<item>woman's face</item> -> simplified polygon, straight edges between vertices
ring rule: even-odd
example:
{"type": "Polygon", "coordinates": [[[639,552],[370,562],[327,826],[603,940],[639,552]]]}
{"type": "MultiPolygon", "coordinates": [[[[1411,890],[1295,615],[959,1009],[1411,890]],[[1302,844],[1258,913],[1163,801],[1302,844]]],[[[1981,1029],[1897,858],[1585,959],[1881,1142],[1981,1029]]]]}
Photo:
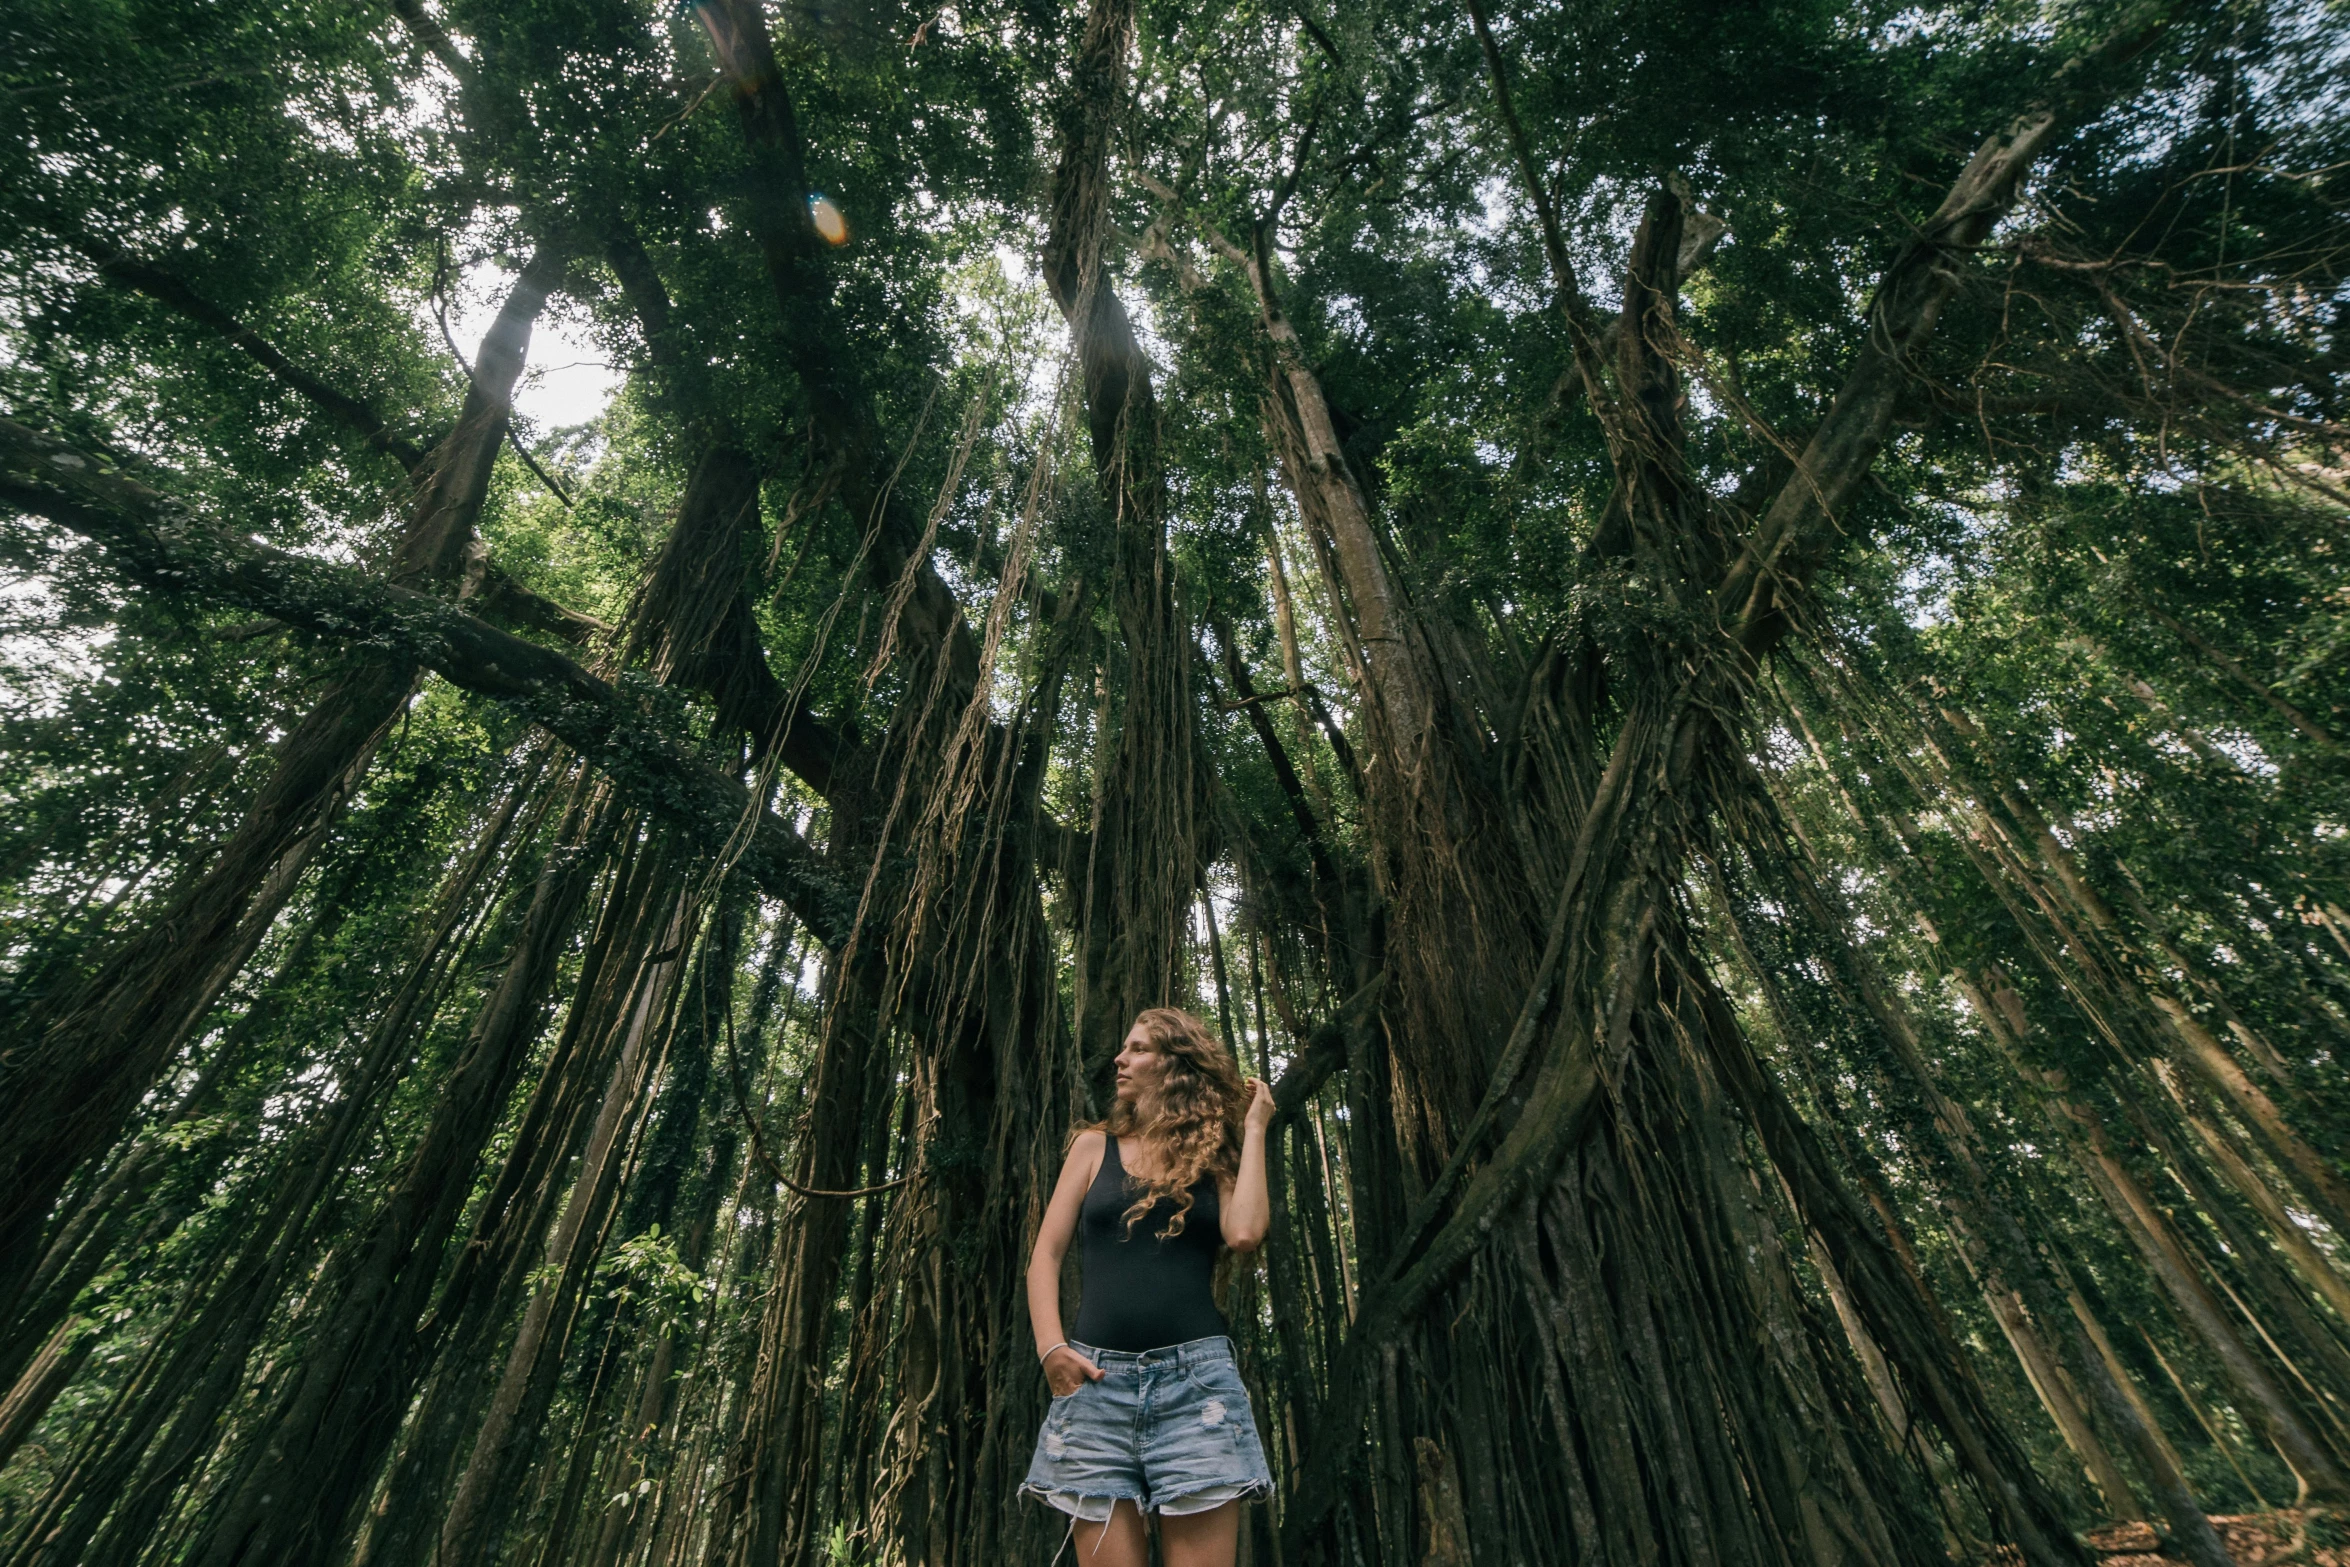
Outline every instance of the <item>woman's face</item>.
{"type": "Polygon", "coordinates": [[[1114,1063],[1116,1071],[1115,1093],[1118,1100],[1139,1108],[1147,1105],[1156,1092],[1165,1075],[1169,1058],[1154,1047],[1146,1030],[1138,1024],[1126,1038],[1114,1063]]]}

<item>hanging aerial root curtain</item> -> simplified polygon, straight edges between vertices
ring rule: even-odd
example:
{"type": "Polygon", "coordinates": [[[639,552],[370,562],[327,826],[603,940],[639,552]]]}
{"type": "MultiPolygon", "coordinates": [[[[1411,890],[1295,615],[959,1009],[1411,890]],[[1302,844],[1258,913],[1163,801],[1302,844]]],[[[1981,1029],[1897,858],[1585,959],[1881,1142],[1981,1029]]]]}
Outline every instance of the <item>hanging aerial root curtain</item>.
{"type": "MultiPolygon", "coordinates": [[[[1336,1400],[1286,1519],[1291,1549],[1316,1549],[1333,1508],[1362,1536],[1397,1530],[1410,1507],[1398,1436],[1422,1420],[1482,1457],[1495,1413],[1422,1415],[1393,1367],[1398,1342],[1409,1341],[1437,1399],[1466,1322],[1503,1334],[1508,1313],[1542,1310],[1561,1284],[1537,1272],[1493,1301],[1462,1298],[1446,1343],[1415,1337],[1415,1317],[1478,1255],[1479,1227],[1551,1184],[1571,1149],[1584,1170],[1561,1194],[1597,1254],[1624,1258],[1618,1314],[1619,1356],[1638,1368],[1646,1430],[1574,1434],[1567,1399],[1552,1399],[1562,1441],[1505,1443],[1506,1464],[1540,1450],[1560,1466],[1517,1490],[1564,1499],[1583,1551],[1605,1552],[1601,1531],[1675,1520],[1642,1549],[1708,1560],[1716,1542],[1763,1528],[1800,1553],[1830,1549],[1793,1500],[1841,1472],[1848,1505],[1889,1553],[1917,1534],[1879,1511],[1907,1491],[1861,1477],[1877,1445],[1854,1423],[1801,1485],[1768,1467],[1782,1440],[1760,1416],[1781,1388],[1728,1393],[1757,1369],[1727,1334],[1717,1359],[1663,1356],[1665,1301],[1702,1323],[1740,1299],[1707,1291],[1705,1212],[1743,1192],[1689,1190],[1684,1227],[1630,1197],[1670,1189],[1671,1149],[1691,1134],[1664,1107],[1734,1103],[1753,1124],[1793,1199],[1829,1248],[2000,1532],[2036,1563],[2078,1559],[2059,1509],[1990,1411],[1938,1314],[1756,1064],[1691,951],[1675,883],[1717,802],[1738,797],[1737,737],[1750,662],[1768,647],[1887,432],[1904,356],[1928,336],[1956,281],[1941,257],[1976,243],[2011,203],[2058,116],[2039,112],[1984,145],[1925,232],[1895,263],[1876,301],[1877,325],[1837,405],[1771,506],[1735,516],[1690,479],[1681,452],[1678,344],[1673,323],[1687,213],[1671,190],[1652,199],[1627,270],[1622,318],[1603,333],[1580,293],[1542,183],[1526,170],[1586,394],[1607,432],[1617,492],[1593,549],[1651,583],[1666,606],[1710,599],[1738,607],[1729,638],[1665,623],[1643,659],[1607,669],[1618,720],[1611,749],[1593,750],[1595,691],[1559,681],[1541,735],[1557,747],[1535,775],[1561,787],[1542,803],[1581,829],[1547,854],[1509,833],[1510,806],[1473,737],[1489,726],[1447,718],[1472,683],[1423,630],[1385,563],[1363,487],[1349,474],[1320,390],[1283,318],[1261,218],[1252,249],[1219,245],[1245,272],[1266,331],[1269,434],[1325,573],[1327,599],[1354,612],[1348,655],[1373,752],[1366,774],[1390,928],[1395,1104],[1362,1085],[1351,1121],[1357,1233],[1374,1274],[1335,1376],[1336,1400]],[[1368,1460],[1368,1516],[1337,1492],[1367,1405],[1381,1406],[1368,1460]],[[1651,1457],[1592,1498],[1581,1453],[1625,1452],[1624,1435],[1651,1457]],[[1408,1186],[1455,1199],[1404,1212],[1395,1156],[1416,1166],[1408,1186]],[[1489,1158],[1480,1141],[1513,1090],[1524,1108],[1489,1158]],[[1554,905],[1548,936],[1523,911],[1554,905]],[[1511,995],[1529,998],[1514,1026],[1502,1009],[1511,995]]],[[[1502,121],[1526,158],[1498,47],[1477,15],[1502,121]]],[[[1575,1414],[1635,1403],[1603,1391],[1573,1402],[1575,1414]]],[[[1800,1311],[1800,1298],[1785,1284],[1776,1315],[1800,1311]]],[[[1829,1352],[1792,1374],[1815,1383],[1829,1352]]]]}

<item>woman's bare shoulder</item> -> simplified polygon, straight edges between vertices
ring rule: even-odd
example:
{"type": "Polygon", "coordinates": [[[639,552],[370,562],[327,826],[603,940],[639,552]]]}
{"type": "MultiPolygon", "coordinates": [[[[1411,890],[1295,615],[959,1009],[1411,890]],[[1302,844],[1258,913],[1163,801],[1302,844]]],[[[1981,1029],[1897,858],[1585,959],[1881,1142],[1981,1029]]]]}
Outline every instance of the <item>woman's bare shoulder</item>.
{"type": "Polygon", "coordinates": [[[1065,1161],[1065,1168],[1083,1171],[1089,1176],[1098,1169],[1103,1159],[1106,1145],[1105,1129],[1097,1126],[1080,1130],[1074,1134],[1065,1161]]]}

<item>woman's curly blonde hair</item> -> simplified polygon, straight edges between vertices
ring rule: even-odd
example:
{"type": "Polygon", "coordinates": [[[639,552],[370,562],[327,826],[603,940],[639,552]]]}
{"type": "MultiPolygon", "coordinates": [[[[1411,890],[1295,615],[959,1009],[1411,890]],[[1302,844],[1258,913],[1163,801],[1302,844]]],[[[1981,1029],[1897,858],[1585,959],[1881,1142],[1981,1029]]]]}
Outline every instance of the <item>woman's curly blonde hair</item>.
{"type": "Polygon", "coordinates": [[[1113,1137],[1149,1137],[1161,1152],[1165,1164],[1159,1176],[1147,1181],[1129,1172],[1129,1180],[1142,1189],[1124,1215],[1127,1235],[1161,1198],[1172,1199],[1176,1208],[1158,1238],[1167,1240],[1181,1233],[1193,1201],[1191,1189],[1203,1174],[1237,1177],[1248,1093],[1233,1056],[1197,1016],[1177,1008],[1160,1007],[1143,1010],[1134,1024],[1146,1031],[1151,1050],[1169,1058],[1150,1108],[1154,1117],[1146,1124],[1136,1106],[1117,1100],[1101,1128],[1113,1137]]]}

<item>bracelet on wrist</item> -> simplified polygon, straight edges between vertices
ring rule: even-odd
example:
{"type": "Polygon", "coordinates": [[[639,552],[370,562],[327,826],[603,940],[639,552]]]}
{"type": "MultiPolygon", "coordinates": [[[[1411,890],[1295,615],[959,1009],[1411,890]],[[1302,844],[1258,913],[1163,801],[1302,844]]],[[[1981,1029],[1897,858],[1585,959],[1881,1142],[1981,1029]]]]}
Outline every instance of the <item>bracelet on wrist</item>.
{"type": "Polygon", "coordinates": [[[1061,1341],[1043,1351],[1039,1357],[1040,1366],[1049,1360],[1050,1356],[1059,1350],[1070,1347],[1068,1341],[1061,1341]]]}

